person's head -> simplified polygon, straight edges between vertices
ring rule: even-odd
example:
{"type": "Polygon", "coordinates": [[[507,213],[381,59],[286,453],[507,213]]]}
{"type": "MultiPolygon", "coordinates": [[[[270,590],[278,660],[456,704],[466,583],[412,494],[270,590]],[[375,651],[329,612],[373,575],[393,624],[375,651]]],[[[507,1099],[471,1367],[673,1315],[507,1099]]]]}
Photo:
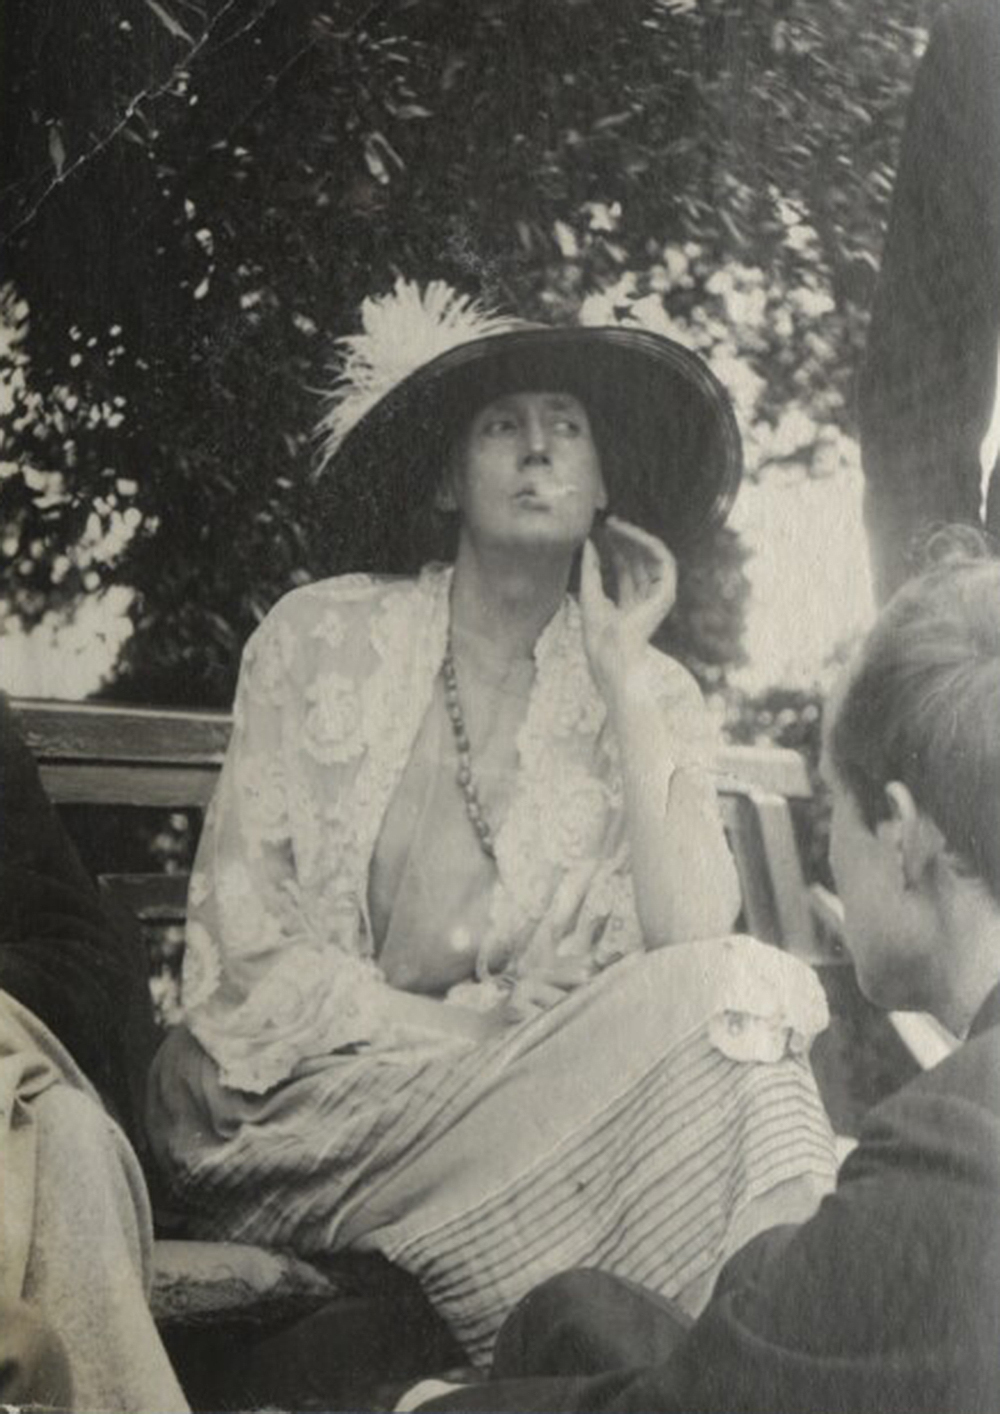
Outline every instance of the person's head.
{"type": "Polygon", "coordinates": [[[580,397],[566,391],[529,389],[501,393],[487,398],[466,420],[450,445],[444,477],[437,496],[438,507],[458,512],[461,535],[474,544],[568,556],[585,541],[597,512],[606,508],[608,499],[600,453],[588,410],[580,397]]]}
{"type": "Polygon", "coordinates": [[[873,1001],[890,1007],[935,1010],[963,964],[962,939],[947,936],[956,918],[968,916],[968,906],[1000,918],[1000,560],[952,554],[899,591],[880,616],[828,707],[824,769],[832,791],[831,864],[844,906],[847,937],[862,988],[873,1001]]]}
{"type": "MultiPolygon", "coordinates": [[[[738,487],[742,466],[739,430],[726,392],[698,354],[661,335],[633,327],[548,327],[502,318],[437,281],[422,289],[402,279],[391,293],[364,301],[361,332],[338,341],[337,377],[319,427],[321,524],[328,554],[339,567],[409,574],[428,558],[448,558],[455,545],[432,511],[443,468],[450,468],[443,495],[451,491],[464,519],[471,524],[473,470],[507,459],[514,440],[513,426],[485,439],[477,421],[494,401],[510,401],[518,419],[534,397],[562,397],[578,405],[586,431],[570,442],[551,435],[548,446],[531,451],[540,487],[545,456],[554,472],[593,445],[604,484],[613,497],[616,514],[660,537],[678,557],[725,519],[738,487]]],[[[539,505],[535,532],[556,529],[539,505]]],[[[589,509],[572,533],[582,539],[593,517],[589,509]]],[[[521,531],[530,521],[527,494],[521,500],[521,531]]],[[[600,489],[594,498],[580,492],[581,512],[591,498],[600,509],[600,489]]],[[[560,491],[567,512],[577,493],[560,491]]]]}

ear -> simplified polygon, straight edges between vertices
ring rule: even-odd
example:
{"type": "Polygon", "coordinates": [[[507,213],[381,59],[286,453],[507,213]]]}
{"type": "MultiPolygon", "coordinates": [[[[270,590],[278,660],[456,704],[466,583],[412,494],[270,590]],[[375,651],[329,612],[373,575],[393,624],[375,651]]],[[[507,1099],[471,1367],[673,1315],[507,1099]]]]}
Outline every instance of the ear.
{"type": "Polygon", "coordinates": [[[919,887],[930,875],[934,867],[946,852],[945,840],[939,828],[929,816],[920,809],[908,787],[903,782],[893,781],[886,785],[885,794],[890,816],[876,825],[876,833],[882,842],[894,850],[898,857],[904,887],[911,890],[919,887]]]}

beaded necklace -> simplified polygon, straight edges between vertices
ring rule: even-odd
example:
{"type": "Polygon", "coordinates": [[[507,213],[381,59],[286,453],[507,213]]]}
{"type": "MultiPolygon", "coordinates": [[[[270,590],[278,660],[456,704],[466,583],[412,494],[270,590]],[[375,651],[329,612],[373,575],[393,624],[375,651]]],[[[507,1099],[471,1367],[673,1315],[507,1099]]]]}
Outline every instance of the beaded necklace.
{"type": "Polygon", "coordinates": [[[458,760],[456,778],[464,798],[466,812],[483,851],[490,860],[495,860],[495,842],[493,832],[484,814],[472,770],[470,744],[461,705],[454,659],[451,632],[449,627],[442,669],[446,707],[453,732],[458,760]]]}

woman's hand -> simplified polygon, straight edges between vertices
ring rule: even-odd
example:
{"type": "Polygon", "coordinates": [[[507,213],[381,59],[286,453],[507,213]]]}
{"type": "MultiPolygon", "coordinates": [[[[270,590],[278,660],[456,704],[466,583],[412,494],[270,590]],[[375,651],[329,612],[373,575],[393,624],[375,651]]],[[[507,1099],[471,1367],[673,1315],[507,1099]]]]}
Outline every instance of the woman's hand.
{"type": "Polygon", "coordinates": [[[586,653],[594,679],[607,702],[614,693],[628,688],[630,673],[641,665],[649,638],[675,605],[677,576],[675,559],[660,539],[623,520],[610,516],[605,524],[605,533],[617,582],[617,603],[604,593],[598,553],[591,539],[584,544],[581,571],[580,597],[586,653]]]}
{"type": "Polygon", "coordinates": [[[533,969],[531,973],[516,980],[510,993],[500,1009],[504,1024],[513,1025],[532,1018],[563,1001],[569,993],[585,983],[594,974],[590,958],[566,957],[554,959],[551,964],[541,969],[533,969]]]}

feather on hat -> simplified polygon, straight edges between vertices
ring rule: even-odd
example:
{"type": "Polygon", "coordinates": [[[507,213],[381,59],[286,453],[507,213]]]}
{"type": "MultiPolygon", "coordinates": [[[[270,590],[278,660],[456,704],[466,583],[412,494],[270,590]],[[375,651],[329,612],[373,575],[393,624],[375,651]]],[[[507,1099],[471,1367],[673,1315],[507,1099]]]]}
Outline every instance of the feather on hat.
{"type": "Polygon", "coordinates": [[[525,322],[495,313],[471,296],[458,293],[444,280],[431,281],[425,288],[400,276],[389,294],[364,299],[361,308],[362,333],[337,339],[336,378],[326,397],[327,405],[316,431],[321,443],[319,462],[321,471],[330,464],[348,433],[392,389],[420,367],[453,348],[482,337],[525,327],[525,322]]]}

